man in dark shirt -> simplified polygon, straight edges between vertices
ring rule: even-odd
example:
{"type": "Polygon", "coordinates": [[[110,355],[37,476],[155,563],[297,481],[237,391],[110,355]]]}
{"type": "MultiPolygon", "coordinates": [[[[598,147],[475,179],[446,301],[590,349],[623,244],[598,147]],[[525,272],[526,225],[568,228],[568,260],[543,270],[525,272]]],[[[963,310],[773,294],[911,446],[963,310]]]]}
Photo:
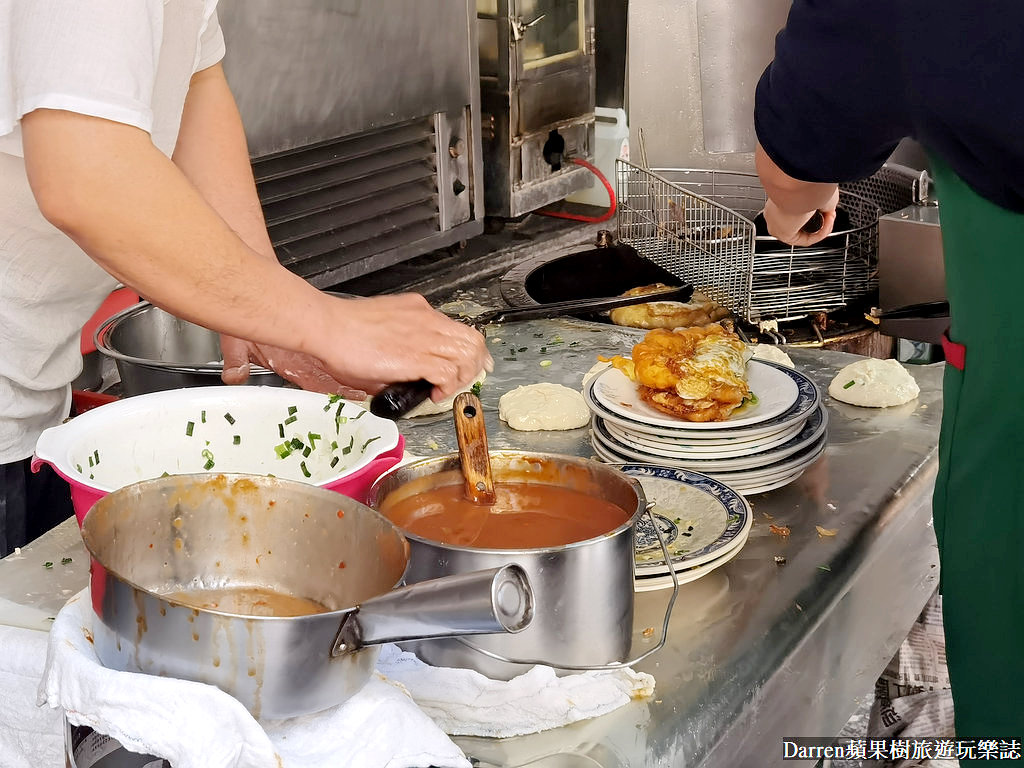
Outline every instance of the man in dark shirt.
{"type": "Polygon", "coordinates": [[[1024,581],[1024,410],[1020,404],[1024,356],[1021,289],[1024,279],[1024,3],[1002,0],[968,4],[937,0],[794,0],[786,27],[777,38],[775,59],[762,76],[756,96],[757,168],[769,198],[765,214],[771,234],[793,244],[810,245],[831,233],[838,198],[836,182],[867,178],[883,164],[901,138],[911,135],[928,150],[940,200],[951,324],[944,344],[947,360],[934,515],[941,560],[944,619],[958,737],[1021,738],[1024,733],[1024,581]],[[816,209],[825,213],[825,226],[812,236],[799,231],[816,209]]]}

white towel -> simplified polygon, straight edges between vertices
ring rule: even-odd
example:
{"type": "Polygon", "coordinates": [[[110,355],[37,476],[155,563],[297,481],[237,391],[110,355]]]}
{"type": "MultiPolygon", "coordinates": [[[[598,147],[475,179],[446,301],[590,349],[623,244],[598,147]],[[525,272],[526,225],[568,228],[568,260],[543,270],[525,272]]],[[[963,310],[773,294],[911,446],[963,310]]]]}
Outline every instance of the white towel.
{"type": "Polygon", "coordinates": [[[90,727],[117,740],[129,750],[164,758],[177,768],[407,768],[429,765],[441,768],[469,768],[470,764],[458,747],[397,687],[376,676],[357,694],[343,704],[323,712],[287,720],[258,723],[238,701],[213,686],[188,681],[109,670],[101,666],[89,639],[93,618],[87,590],[74,597],[57,616],[50,634],[46,666],[39,689],[40,702],[64,709],[70,722],[90,727]]]}
{"type": "Polygon", "coordinates": [[[550,667],[538,666],[507,682],[492,680],[472,670],[430,667],[415,656],[392,645],[384,647],[377,667],[387,678],[404,686],[419,705],[446,733],[501,738],[539,732],[608,713],[636,699],[653,695],[655,680],[651,675],[637,672],[627,667],[611,670],[593,671],[558,677],[550,667]]]}
{"type": "Polygon", "coordinates": [[[441,768],[469,768],[470,762],[445,734],[503,737],[535,733],[604,714],[653,693],[654,678],[627,668],[557,677],[550,667],[537,666],[511,681],[494,681],[470,670],[431,667],[393,645],[384,645],[375,677],[346,703],[320,713],[282,721],[256,721],[238,701],[213,686],[188,681],[109,670],[101,666],[89,638],[94,618],[87,590],[72,598],[54,621],[49,640],[46,665],[39,688],[39,703],[64,709],[69,721],[108,735],[132,751],[164,758],[177,768],[398,768],[429,765],[441,768]]]}

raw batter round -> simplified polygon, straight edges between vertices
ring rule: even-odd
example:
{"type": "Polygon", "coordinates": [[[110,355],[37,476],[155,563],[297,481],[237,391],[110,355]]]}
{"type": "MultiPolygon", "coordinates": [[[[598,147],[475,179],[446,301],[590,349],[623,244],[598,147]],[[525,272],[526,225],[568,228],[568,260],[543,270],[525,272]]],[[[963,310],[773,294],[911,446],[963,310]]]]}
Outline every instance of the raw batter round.
{"type": "Polygon", "coordinates": [[[882,360],[869,358],[860,360],[845,367],[838,373],[829,385],[829,394],[837,400],[854,405],[869,407],[886,407],[904,404],[916,398],[920,390],[916,382],[906,369],[897,361],[893,359],[882,360]]]}
{"type": "Polygon", "coordinates": [[[499,415],[511,428],[522,431],[559,430],[568,430],[582,427],[589,423],[590,417],[586,402],[580,393],[567,387],[551,383],[539,383],[521,386],[502,395],[499,401],[499,415]]]}

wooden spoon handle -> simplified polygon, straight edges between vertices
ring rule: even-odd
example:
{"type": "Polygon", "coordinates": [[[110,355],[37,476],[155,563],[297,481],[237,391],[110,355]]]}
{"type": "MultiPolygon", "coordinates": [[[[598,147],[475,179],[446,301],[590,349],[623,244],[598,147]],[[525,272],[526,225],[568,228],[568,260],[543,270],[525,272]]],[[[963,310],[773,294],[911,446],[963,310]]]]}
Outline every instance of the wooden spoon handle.
{"type": "Polygon", "coordinates": [[[472,392],[460,393],[454,400],[453,407],[456,434],[458,442],[461,466],[465,482],[465,496],[478,504],[494,504],[495,498],[483,412],[480,400],[472,392]]]}

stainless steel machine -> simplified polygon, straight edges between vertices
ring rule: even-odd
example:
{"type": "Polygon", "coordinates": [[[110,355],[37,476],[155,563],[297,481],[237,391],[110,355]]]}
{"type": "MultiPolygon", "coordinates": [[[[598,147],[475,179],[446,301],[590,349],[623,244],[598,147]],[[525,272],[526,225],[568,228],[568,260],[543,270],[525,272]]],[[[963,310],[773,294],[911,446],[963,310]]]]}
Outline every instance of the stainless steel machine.
{"type": "Polygon", "coordinates": [[[366,3],[359,0],[221,0],[218,7],[228,50],[224,67],[245,123],[257,185],[276,252],[282,264],[319,287],[328,287],[481,233],[484,215],[476,6],[473,0],[375,0],[366,3]]]}
{"type": "Polygon", "coordinates": [[[590,185],[590,171],[567,162],[571,157],[592,160],[594,136],[595,78],[594,0],[478,0],[479,55],[486,213],[507,218],[523,215],[590,185]]]}

